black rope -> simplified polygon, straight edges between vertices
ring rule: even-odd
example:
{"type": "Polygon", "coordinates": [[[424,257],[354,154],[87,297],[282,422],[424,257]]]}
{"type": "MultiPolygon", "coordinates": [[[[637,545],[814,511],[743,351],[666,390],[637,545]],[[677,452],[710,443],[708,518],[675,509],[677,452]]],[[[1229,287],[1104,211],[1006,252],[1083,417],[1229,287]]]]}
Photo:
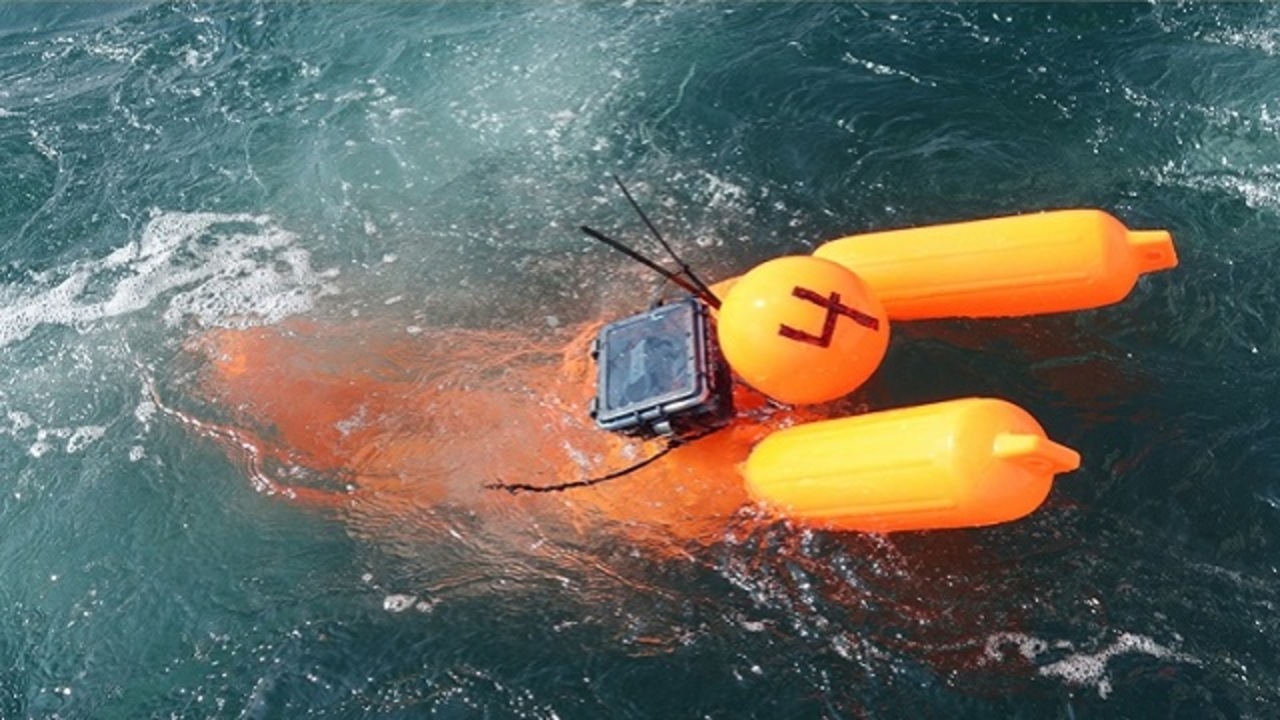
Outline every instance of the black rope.
{"type": "Polygon", "coordinates": [[[684,275],[688,277],[693,284],[697,286],[697,291],[693,293],[702,299],[715,309],[720,309],[721,301],[710,289],[674,251],[616,174],[612,178],[631,206],[667,253],[681,268],[684,275]]]}
{"type": "Polygon", "coordinates": [[[655,462],[681,445],[702,439],[727,426],[723,426],[710,429],[684,439],[672,440],[660,451],[627,467],[597,477],[551,485],[537,485],[525,483],[514,483],[496,482],[483,485],[486,490],[502,490],[512,494],[523,492],[548,493],[593,486],[631,474],[655,462]]]}
{"type": "Polygon", "coordinates": [[[609,246],[657,273],[703,301],[715,310],[721,307],[721,300],[711,290],[674,251],[630,193],[618,176],[614,174],[613,179],[631,206],[666,252],[682,268],[680,273],[671,272],[654,261],[635,250],[593,228],[583,225],[579,229],[592,238],[609,246]]]}
{"type": "MultiPolygon", "coordinates": [[[[670,271],[618,241],[588,226],[582,225],[579,229],[585,234],[594,239],[603,243],[654,271],[694,295],[701,297],[702,293],[697,287],[677,274],[670,271]]],[[[720,306],[718,300],[714,307],[720,306]]]]}

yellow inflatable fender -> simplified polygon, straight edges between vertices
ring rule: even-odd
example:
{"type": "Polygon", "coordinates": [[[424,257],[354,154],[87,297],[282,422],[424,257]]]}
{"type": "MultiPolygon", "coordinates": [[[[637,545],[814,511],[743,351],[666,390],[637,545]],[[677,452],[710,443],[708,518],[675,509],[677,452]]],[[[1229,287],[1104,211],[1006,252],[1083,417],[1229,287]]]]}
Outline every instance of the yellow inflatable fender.
{"type": "Polygon", "coordinates": [[[1081,459],[1076,451],[1047,439],[1041,426],[1028,412],[1007,401],[988,398],[968,398],[799,425],[770,434],[755,447],[742,468],[749,496],[776,514],[808,524],[832,529],[881,532],[983,526],[1019,519],[1036,509],[1048,495],[1054,474],[1076,469],[1081,459]]]}

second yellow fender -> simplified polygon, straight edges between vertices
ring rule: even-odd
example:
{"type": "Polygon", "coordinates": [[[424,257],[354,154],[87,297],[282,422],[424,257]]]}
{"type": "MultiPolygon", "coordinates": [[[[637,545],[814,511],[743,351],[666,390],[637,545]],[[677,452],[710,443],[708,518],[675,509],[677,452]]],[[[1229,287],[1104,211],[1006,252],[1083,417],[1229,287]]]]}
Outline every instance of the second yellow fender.
{"type": "Polygon", "coordinates": [[[781,516],[826,528],[878,532],[982,526],[1019,519],[1036,509],[1048,494],[1054,474],[1077,469],[1081,458],[1074,450],[1050,441],[1031,414],[1006,401],[986,398],[969,398],[801,425],[773,433],[755,447],[743,467],[747,490],[755,500],[781,516]]]}
{"type": "Polygon", "coordinates": [[[950,317],[1006,317],[1080,310],[1112,304],[1126,297],[1141,274],[1175,267],[1177,258],[1170,234],[1163,230],[1131,230],[1112,215],[1097,209],[1072,209],[854,235],[829,241],[812,253],[852,269],[870,286],[893,321],[950,317]]]}

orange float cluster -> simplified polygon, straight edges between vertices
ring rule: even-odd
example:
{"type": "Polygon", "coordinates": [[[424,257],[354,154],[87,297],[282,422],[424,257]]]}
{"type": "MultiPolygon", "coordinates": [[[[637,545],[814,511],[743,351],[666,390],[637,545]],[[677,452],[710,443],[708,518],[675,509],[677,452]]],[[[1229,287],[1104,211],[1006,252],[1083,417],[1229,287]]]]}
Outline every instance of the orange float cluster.
{"type": "MultiPolygon", "coordinates": [[[[262,489],[343,512],[357,524],[382,524],[381,533],[412,525],[403,519],[434,507],[488,508],[503,529],[523,526],[504,520],[512,499],[484,488],[515,483],[566,492],[531,493],[519,506],[553,510],[576,526],[593,518],[637,535],[703,542],[718,538],[736,510],[751,500],[772,514],[819,527],[878,532],[981,526],[1019,519],[1042,504],[1055,474],[1075,469],[1081,460],[1073,450],[1050,440],[1032,414],[1000,399],[969,398],[840,418],[811,405],[837,399],[861,386],[882,363],[893,322],[925,318],[1011,316],[1092,308],[1124,298],[1141,274],[1177,264],[1167,231],[1132,231],[1101,210],[1072,210],[846,237],[825,244],[811,256],[777,258],[713,287],[721,306],[712,312],[718,344],[730,369],[751,388],[793,407],[778,407],[738,382],[732,388],[734,416],[727,429],[689,437],[661,452],[659,441],[600,430],[587,413],[591,388],[587,346],[596,329],[584,328],[573,342],[461,330],[440,330],[413,337],[295,323],[273,328],[217,331],[196,344],[211,358],[202,391],[241,427],[227,430],[192,418],[190,425],[227,443],[230,453],[242,453],[262,489]],[[317,487],[280,478],[308,477],[299,466],[342,480],[340,487],[317,487]],[[607,483],[582,482],[600,476],[621,478],[607,483]]],[[[625,382],[645,374],[652,347],[628,340],[618,357],[625,382]]]]}
{"type": "MultiPolygon", "coordinates": [[[[1126,296],[1142,273],[1173,267],[1178,262],[1168,231],[1131,231],[1115,218],[1099,210],[1070,210],[852,236],[829,241],[809,256],[778,258],[716,287],[725,295],[718,319],[718,338],[730,368],[748,384],[779,401],[799,405],[835,400],[859,387],[876,371],[887,349],[890,319],[1017,316],[1085,309],[1116,302],[1126,296]]],[[[832,528],[873,531],[914,530],[988,525],[1020,518],[1042,504],[1055,474],[1078,468],[1078,453],[1051,441],[1029,413],[1003,400],[973,398],[819,422],[784,430],[763,439],[743,466],[746,485],[753,499],[783,516],[832,528]]]]}

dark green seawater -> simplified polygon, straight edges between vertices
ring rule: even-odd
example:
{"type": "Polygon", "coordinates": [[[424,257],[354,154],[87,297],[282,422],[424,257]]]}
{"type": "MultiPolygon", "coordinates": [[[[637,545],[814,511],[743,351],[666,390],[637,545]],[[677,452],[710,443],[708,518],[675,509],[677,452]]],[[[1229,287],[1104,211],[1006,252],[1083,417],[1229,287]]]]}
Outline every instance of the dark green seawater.
{"type": "Polygon", "coordinates": [[[1280,716],[1280,288],[1280,6],[1266,3],[1047,4],[164,2],[158,4],[0,4],[0,718],[660,718],[1268,718],[1280,716]],[[1027,406],[1057,439],[1082,451],[1084,467],[1059,479],[1045,506],[1023,522],[981,530],[882,537],[803,531],[781,523],[666,561],[606,545],[529,550],[505,565],[466,526],[408,528],[392,542],[256,491],[242,466],[156,408],[152,383],[179,405],[190,379],[182,343],[208,327],[276,323],[288,317],[377,318],[426,326],[512,328],[627,313],[653,289],[650,276],[576,235],[579,222],[641,234],[608,179],[618,172],[696,266],[715,278],[846,233],[1060,207],[1101,206],[1133,225],[1173,231],[1182,266],[1144,279],[1125,303],[1093,312],[1029,319],[898,324],[886,364],[856,400],[873,409],[986,393],[1027,406]]]}

